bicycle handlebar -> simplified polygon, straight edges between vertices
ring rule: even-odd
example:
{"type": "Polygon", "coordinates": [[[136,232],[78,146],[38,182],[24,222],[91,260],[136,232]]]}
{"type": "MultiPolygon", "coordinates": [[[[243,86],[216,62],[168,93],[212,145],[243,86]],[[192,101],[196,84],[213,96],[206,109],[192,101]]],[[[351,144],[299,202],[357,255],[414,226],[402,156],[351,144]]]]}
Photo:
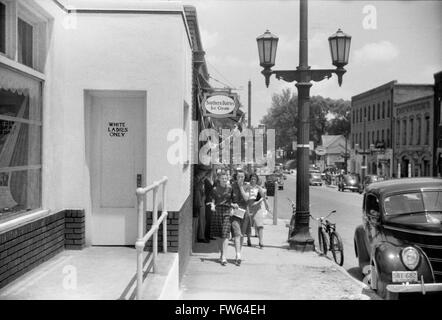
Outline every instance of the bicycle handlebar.
{"type": "Polygon", "coordinates": [[[324,217],[317,218],[313,217],[310,213],[310,217],[315,220],[318,221],[323,220],[327,218],[334,213],[336,213],[336,210],[333,210],[324,217]]]}

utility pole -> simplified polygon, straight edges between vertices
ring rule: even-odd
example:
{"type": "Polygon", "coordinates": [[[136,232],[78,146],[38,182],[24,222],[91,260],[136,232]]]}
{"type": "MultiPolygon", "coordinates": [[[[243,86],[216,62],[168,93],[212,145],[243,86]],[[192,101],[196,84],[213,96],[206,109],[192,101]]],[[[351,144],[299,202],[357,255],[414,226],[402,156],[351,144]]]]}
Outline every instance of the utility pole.
{"type": "Polygon", "coordinates": [[[248,83],[248,128],[251,129],[251,80],[249,80],[248,83]]]}
{"type": "MultiPolygon", "coordinates": [[[[251,80],[249,80],[248,83],[248,129],[252,130],[251,129],[252,127],[251,124],[251,80]]],[[[248,167],[248,171],[251,175],[251,165],[249,162],[248,167]]],[[[253,154],[252,156],[252,162],[253,160],[253,154]]],[[[250,146],[253,148],[254,148],[254,146],[250,146]]],[[[254,152],[253,153],[254,155],[254,152]]]]}

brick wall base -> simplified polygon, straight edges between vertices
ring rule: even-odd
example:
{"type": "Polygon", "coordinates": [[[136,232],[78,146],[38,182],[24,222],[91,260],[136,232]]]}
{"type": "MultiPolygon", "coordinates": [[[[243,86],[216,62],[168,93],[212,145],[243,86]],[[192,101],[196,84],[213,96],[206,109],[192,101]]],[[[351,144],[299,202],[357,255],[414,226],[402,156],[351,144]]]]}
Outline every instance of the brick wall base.
{"type": "MultiPolygon", "coordinates": [[[[190,258],[191,251],[193,240],[193,235],[192,228],[193,230],[192,203],[192,196],[189,196],[183,205],[179,212],[168,211],[167,224],[167,248],[168,252],[178,252],[179,256],[179,270],[180,282],[190,258]]],[[[158,252],[163,252],[163,237],[162,226],[161,224],[158,233],[158,252]]],[[[152,225],[152,212],[148,210],[146,219],[147,227],[148,231],[152,225]]],[[[145,249],[147,251],[152,251],[152,240],[147,242],[145,249]]],[[[158,216],[162,215],[159,211],[158,216]]]]}
{"type": "Polygon", "coordinates": [[[59,212],[19,227],[15,229],[0,234],[0,288],[5,286],[22,275],[66,249],[80,249],[84,248],[85,232],[84,210],[64,210],[59,212]]]}

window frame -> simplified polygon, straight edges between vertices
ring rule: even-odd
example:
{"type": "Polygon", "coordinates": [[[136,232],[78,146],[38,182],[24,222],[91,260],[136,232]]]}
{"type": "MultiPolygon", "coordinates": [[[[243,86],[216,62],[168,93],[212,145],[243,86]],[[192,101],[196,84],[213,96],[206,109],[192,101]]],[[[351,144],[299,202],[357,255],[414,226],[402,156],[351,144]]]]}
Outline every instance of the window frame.
{"type": "Polygon", "coordinates": [[[51,18],[48,13],[43,12],[41,8],[34,4],[28,1],[6,0],[0,0],[4,4],[6,5],[6,28],[5,32],[6,44],[5,53],[0,52],[0,58],[4,57],[9,59],[22,66],[39,72],[43,72],[47,53],[48,27],[51,18]],[[32,49],[32,68],[26,65],[18,62],[18,20],[19,18],[32,26],[33,30],[32,49]]]}

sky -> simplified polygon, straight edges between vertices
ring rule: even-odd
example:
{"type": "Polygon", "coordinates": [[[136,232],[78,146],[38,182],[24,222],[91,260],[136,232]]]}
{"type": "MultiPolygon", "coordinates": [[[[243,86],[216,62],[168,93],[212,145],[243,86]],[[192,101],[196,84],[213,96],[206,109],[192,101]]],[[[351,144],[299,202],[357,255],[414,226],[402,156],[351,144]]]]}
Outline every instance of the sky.
{"type": "MultiPolygon", "coordinates": [[[[347,71],[343,78],[343,85],[339,87],[336,76],[321,82],[312,82],[311,95],[350,100],[355,95],[393,80],[403,83],[434,83],[433,74],[442,70],[442,1],[352,1],[310,0],[308,17],[309,61],[311,68],[329,69],[333,67],[327,38],[340,28],[346,33],[352,36],[349,63],[346,67],[347,71]]],[[[291,0],[184,0],[182,4],[188,4],[196,7],[203,48],[206,53],[206,60],[212,86],[218,88],[229,86],[235,88],[246,110],[248,103],[248,80],[252,82],[252,125],[257,125],[271,106],[272,95],[280,92],[285,88],[290,88],[296,93],[295,83],[287,83],[272,76],[269,88],[266,88],[259,63],[256,38],[268,29],[279,38],[274,70],[294,70],[299,63],[299,1],[291,0]]]]}

